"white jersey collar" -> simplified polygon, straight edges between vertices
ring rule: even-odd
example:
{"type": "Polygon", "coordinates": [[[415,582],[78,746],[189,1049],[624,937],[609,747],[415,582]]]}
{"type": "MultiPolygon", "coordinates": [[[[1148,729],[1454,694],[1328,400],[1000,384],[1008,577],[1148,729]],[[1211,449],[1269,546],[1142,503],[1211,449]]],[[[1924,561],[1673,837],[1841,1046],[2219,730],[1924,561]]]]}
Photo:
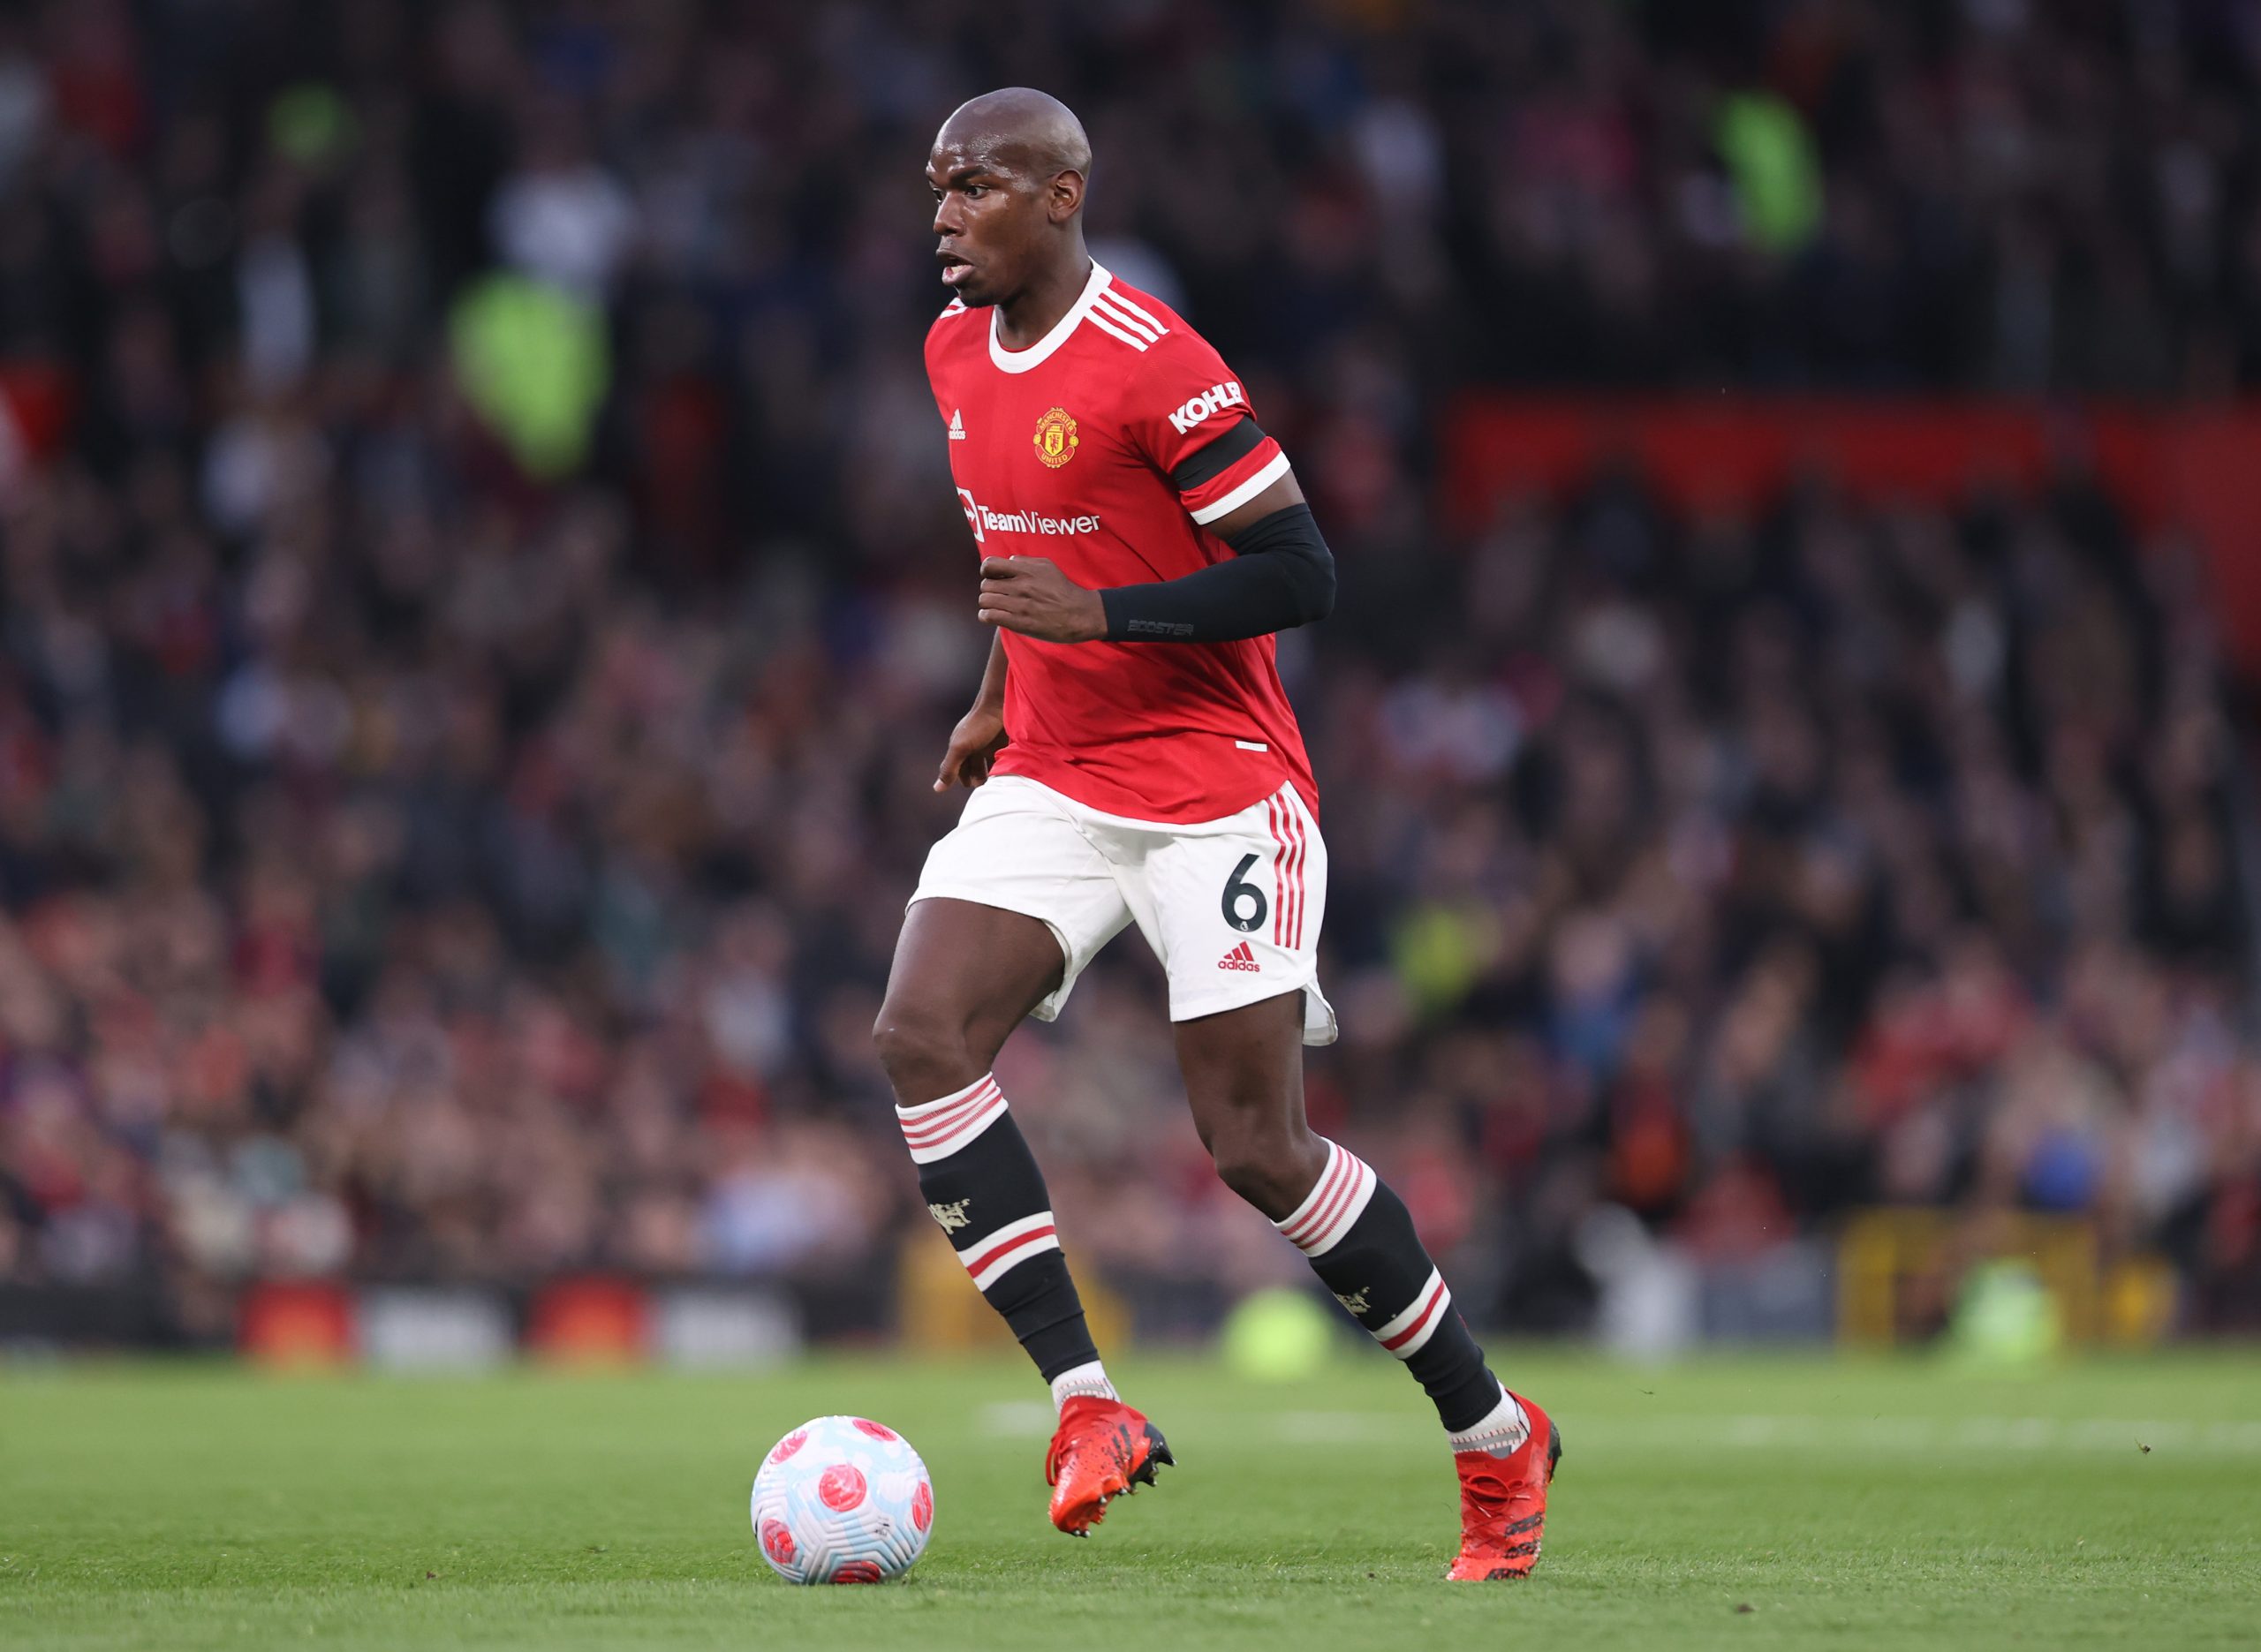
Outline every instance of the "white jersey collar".
{"type": "Polygon", "coordinates": [[[1094,259],[1086,283],[1077,299],[1044,337],[1025,350],[1011,351],[1002,345],[998,335],[1002,313],[994,306],[988,336],[989,353],[994,366],[1008,373],[1021,373],[1036,367],[1055,352],[1079,324],[1095,299],[1111,281],[1111,273],[1094,259]]]}

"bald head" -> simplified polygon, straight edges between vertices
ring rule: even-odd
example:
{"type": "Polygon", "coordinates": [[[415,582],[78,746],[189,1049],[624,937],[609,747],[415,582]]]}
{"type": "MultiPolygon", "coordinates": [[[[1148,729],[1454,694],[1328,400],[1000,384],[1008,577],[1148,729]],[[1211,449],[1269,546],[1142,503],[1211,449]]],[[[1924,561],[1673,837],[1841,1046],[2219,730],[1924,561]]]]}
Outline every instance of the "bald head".
{"type": "Polygon", "coordinates": [[[1047,94],[1030,87],[1007,87],[984,94],[962,104],[945,121],[936,139],[937,150],[947,145],[969,154],[980,153],[1019,170],[1045,179],[1066,170],[1087,178],[1092,159],[1089,142],[1079,120],[1065,104],[1047,94]]]}
{"type": "Polygon", "coordinates": [[[1002,306],[1010,333],[1023,314],[1049,315],[1070,301],[1085,279],[1090,261],[1083,242],[1081,215],[1092,151],[1081,124],[1063,102],[1032,87],[1010,87],[985,94],[961,105],[948,117],[935,137],[926,172],[937,205],[934,223],[943,280],[967,306],[1002,306]]]}

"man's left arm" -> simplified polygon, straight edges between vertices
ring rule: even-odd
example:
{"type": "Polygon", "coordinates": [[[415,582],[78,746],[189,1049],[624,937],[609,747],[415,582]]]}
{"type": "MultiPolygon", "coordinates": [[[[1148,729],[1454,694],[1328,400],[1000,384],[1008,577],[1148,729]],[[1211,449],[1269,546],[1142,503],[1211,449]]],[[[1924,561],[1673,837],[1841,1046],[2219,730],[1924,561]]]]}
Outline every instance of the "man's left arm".
{"type": "Polygon", "coordinates": [[[984,622],[1044,640],[1062,643],[1093,641],[1214,643],[1270,634],[1320,620],[1332,611],[1335,589],[1335,562],[1292,472],[1283,468],[1259,494],[1203,524],[1234,548],[1235,556],[1174,579],[1094,590],[1078,585],[1049,559],[1031,557],[989,558],[983,562],[979,616],[984,622]]]}

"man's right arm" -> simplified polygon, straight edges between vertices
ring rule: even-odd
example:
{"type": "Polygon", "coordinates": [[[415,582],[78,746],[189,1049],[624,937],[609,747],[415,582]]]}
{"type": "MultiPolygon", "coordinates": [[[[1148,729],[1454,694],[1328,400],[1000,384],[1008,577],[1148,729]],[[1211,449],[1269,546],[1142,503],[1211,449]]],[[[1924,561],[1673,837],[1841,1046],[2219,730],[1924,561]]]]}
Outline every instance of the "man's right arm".
{"type": "Polygon", "coordinates": [[[1003,703],[1008,668],[1002,632],[994,635],[981,683],[973,705],[955,727],[933,788],[941,793],[961,785],[971,790],[987,781],[991,761],[1006,743],[1003,722],[1003,703]]]}

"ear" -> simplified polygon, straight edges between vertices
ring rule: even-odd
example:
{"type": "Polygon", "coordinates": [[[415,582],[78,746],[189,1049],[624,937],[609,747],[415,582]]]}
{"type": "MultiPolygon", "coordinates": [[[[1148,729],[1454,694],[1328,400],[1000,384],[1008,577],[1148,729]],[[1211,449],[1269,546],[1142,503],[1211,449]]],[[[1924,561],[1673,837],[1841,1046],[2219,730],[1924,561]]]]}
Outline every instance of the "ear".
{"type": "Polygon", "coordinates": [[[1046,190],[1046,208],[1048,221],[1057,223],[1072,217],[1081,206],[1085,191],[1085,179],[1080,173],[1069,169],[1055,175],[1046,190]]]}

